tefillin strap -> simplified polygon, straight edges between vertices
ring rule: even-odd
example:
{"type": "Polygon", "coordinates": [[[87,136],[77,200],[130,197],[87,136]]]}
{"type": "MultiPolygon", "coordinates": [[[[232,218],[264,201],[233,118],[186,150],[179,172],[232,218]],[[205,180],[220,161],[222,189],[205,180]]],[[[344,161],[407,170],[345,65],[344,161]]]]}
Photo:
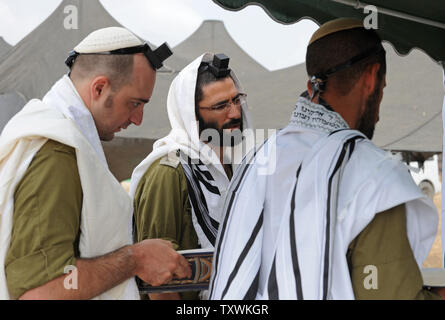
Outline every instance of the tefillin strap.
{"type": "Polygon", "coordinates": [[[93,53],[80,53],[73,50],[69,54],[68,58],[66,59],[65,64],[71,69],[76,59],[80,55],[121,55],[130,54],[143,53],[154,70],[160,69],[163,65],[163,61],[165,60],[173,54],[170,48],[166,42],[153,51],[147,43],[144,44],[132,47],[118,49],[110,51],[101,52],[93,53]]]}
{"type": "Polygon", "coordinates": [[[154,68],[156,70],[160,69],[163,65],[163,61],[170,57],[173,53],[167,43],[164,43],[156,49],[155,50],[151,50],[147,43],[148,50],[144,51],[144,54],[148,60],[154,68]]]}
{"type": "Polygon", "coordinates": [[[330,76],[336,72],[345,69],[362,60],[372,55],[376,55],[382,52],[385,52],[384,48],[380,45],[377,46],[365,51],[364,52],[353,57],[345,62],[338,65],[325,71],[326,72],[317,73],[311,77],[310,81],[312,92],[310,99],[311,100],[318,94],[324,92],[329,75],[330,76]]]}
{"type": "Polygon", "coordinates": [[[218,54],[215,54],[212,62],[203,62],[204,67],[198,71],[200,72],[198,73],[202,73],[206,71],[210,71],[216,78],[223,78],[229,75],[231,71],[232,70],[228,67],[229,63],[229,57],[222,53],[218,54]]]}

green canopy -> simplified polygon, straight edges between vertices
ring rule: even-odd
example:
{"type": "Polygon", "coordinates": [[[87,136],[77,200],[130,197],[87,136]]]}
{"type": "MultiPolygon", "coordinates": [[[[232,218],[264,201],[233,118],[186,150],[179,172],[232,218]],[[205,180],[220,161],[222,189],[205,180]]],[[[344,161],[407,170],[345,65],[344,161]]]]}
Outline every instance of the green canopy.
{"type": "Polygon", "coordinates": [[[377,31],[383,39],[391,43],[400,54],[408,54],[413,47],[421,49],[437,62],[445,61],[445,1],[437,0],[369,0],[365,2],[353,0],[257,0],[213,0],[227,10],[239,10],[250,4],[260,5],[275,20],[281,23],[288,24],[307,18],[315,21],[319,24],[340,17],[354,17],[364,20],[371,12],[364,13],[364,7],[371,5],[376,6],[378,14],[378,27],[377,31]]]}

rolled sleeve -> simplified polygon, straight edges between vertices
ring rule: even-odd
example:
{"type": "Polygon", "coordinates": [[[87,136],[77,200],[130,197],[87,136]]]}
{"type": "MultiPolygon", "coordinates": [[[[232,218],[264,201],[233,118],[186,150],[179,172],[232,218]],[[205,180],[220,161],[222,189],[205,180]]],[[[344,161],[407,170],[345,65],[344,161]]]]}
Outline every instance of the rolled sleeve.
{"type": "Polygon", "coordinates": [[[410,245],[406,229],[406,211],[403,204],[377,214],[371,222],[350,244],[348,252],[348,259],[354,292],[356,299],[441,299],[438,295],[423,288],[423,282],[421,274],[410,245]],[[370,287],[371,273],[373,273],[375,285],[370,287]],[[373,271],[369,267],[371,266],[373,271]]]}

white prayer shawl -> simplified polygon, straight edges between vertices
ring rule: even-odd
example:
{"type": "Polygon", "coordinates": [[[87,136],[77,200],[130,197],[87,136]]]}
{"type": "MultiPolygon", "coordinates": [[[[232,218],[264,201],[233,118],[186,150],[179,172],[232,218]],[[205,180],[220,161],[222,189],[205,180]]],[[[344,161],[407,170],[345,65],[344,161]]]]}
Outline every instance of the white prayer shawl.
{"type": "MultiPolygon", "coordinates": [[[[167,100],[167,107],[168,115],[172,129],[167,136],[158,140],[154,143],[153,150],[134,170],[131,178],[130,195],[133,199],[140,180],[151,165],[158,159],[165,156],[171,157],[176,160],[180,160],[186,175],[192,210],[192,221],[200,244],[202,248],[212,247],[217,235],[217,231],[220,220],[221,202],[227,191],[230,182],[218,156],[209,144],[204,143],[199,139],[198,124],[195,114],[195,91],[198,69],[203,59],[207,60],[213,55],[208,53],[199,57],[183,69],[173,81],[170,88],[167,100]],[[178,159],[176,154],[179,149],[182,156],[178,159]],[[190,158],[193,162],[190,166],[188,162],[190,158]]],[[[250,128],[250,121],[246,105],[242,105],[243,129],[250,128]]],[[[232,71],[231,76],[238,90],[242,92],[241,85],[232,71]]],[[[241,161],[240,152],[235,152],[240,158],[230,162],[241,161]]],[[[235,148],[243,148],[242,143],[235,148]]]]}
{"type": "MultiPolygon", "coordinates": [[[[81,258],[91,258],[101,256],[132,243],[131,225],[132,205],[129,197],[108,169],[93,118],[86,108],[68,77],[65,76],[55,84],[42,101],[35,99],[30,101],[5,127],[0,138],[0,299],[10,299],[5,274],[5,258],[9,247],[12,228],[14,199],[14,192],[34,156],[48,139],[54,140],[75,148],[77,163],[83,194],[79,247],[81,258]]],[[[95,298],[99,299],[140,299],[135,280],[132,278],[95,298]]]]}
{"type": "Polygon", "coordinates": [[[223,209],[225,216],[218,236],[211,285],[210,299],[355,299],[346,258],[347,249],[352,240],[372,221],[375,215],[405,202],[407,217],[407,230],[409,241],[419,267],[429,252],[437,230],[437,212],[431,200],[424,195],[414,183],[406,166],[376,146],[358,131],[350,129],[338,114],[300,97],[288,126],[266,142],[263,147],[245,159],[245,164],[240,167],[232,181],[223,209]]]}

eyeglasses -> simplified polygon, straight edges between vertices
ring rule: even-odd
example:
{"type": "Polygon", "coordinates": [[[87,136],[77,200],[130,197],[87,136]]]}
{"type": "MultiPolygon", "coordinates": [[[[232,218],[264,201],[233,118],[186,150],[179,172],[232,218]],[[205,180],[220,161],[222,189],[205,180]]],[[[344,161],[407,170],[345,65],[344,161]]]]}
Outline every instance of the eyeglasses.
{"type": "Polygon", "coordinates": [[[68,57],[64,63],[71,69],[73,65],[76,58],[80,55],[121,55],[130,54],[143,53],[152,67],[156,70],[160,69],[163,65],[163,61],[173,54],[167,43],[162,44],[161,46],[154,50],[152,50],[148,44],[144,42],[144,44],[137,46],[125,48],[118,49],[110,51],[94,53],[79,53],[75,51],[71,51],[68,57]]]}
{"type": "Polygon", "coordinates": [[[239,107],[246,102],[247,96],[247,94],[241,93],[239,93],[239,94],[230,100],[222,103],[207,107],[198,107],[201,109],[208,109],[208,110],[220,112],[229,110],[229,109],[232,104],[236,106],[237,107],[239,107]]]}

